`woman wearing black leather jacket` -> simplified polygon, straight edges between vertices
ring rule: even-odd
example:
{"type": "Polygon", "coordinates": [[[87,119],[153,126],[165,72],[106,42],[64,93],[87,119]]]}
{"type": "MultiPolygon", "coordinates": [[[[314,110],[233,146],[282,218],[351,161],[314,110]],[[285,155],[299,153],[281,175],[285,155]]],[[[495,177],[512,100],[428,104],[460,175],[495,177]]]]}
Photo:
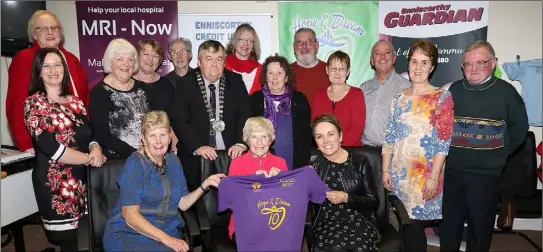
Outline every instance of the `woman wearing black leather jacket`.
{"type": "Polygon", "coordinates": [[[314,119],[312,126],[314,137],[321,154],[311,162],[311,165],[332,191],[327,193],[327,199],[324,203],[313,208],[313,228],[314,240],[312,247],[314,252],[345,251],[377,251],[377,244],[380,238],[377,228],[377,222],[375,214],[379,204],[376,183],[368,160],[364,155],[354,152],[349,152],[341,147],[342,133],[338,119],[334,115],[324,114],[314,119]]]}

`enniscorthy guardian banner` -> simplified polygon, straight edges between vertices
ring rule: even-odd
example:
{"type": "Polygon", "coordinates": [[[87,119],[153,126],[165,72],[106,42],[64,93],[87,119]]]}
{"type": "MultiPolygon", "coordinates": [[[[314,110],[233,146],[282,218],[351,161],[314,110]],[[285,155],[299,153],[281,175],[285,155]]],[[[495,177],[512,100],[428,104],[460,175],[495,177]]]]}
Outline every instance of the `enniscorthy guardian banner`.
{"type": "Polygon", "coordinates": [[[438,47],[438,64],[430,81],[434,86],[441,86],[459,79],[463,78],[463,73],[461,68],[462,56],[465,47],[474,40],[487,40],[488,16],[489,6],[488,1],[452,1],[448,2],[418,1],[392,2],[384,1],[379,4],[379,38],[391,41],[395,48],[397,57],[395,68],[397,72],[407,77],[408,62],[407,61],[410,45],[415,39],[428,39],[438,47]]]}
{"type": "Polygon", "coordinates": [[[338,50],[344,51],[351,57],[351,72],[347,84],[358,87],[364,81],[373,77],[374,73],[370,64],[371,49],[378,36],[378,2],[351,2],[278,2],[279,26],[279,38],[280,54],[288,58],[290,62],[294,62],[295,58],[293,44],[295,31],[303,27],[313,29],[316,33],[319,44],[318,57],[322,61],[326,62],[330,54],[338,50]]]}
{"type": "Polygon", "coordinates": [[[144,2],[136,1],[76,1],[76,8],[78,28],[80,59],[82,65],[88,76],[88,83],[90,87],[94,86],[104,77],[102,65],[102,60],[106,48],[110,41],[116,38],[123,38],[129,41],[136,47],[138,41],[145,39],[155,39],[162,45],[164,52],[164,59],[159,71],[162,76],[173,69],[173,65],[168,61],[167,54],[167,46],[169,41],[175,39],[178,33],[177,12],[178,12],[177,1],[148,1],[144,2]]]}

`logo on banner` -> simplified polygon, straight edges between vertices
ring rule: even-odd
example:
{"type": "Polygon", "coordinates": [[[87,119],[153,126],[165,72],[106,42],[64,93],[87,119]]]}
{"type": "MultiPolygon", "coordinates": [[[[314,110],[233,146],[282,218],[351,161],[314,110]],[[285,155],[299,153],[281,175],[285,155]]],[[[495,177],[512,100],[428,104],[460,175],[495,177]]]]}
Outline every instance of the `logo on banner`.
{"type": "Polygon", "coordinates": [[[383,20],[385,27],[390,28],[412,26],[431,25],[449,23],[468,22],[481,21],[485,9],[481,7],[477,8],[463,9],[452,10],[450,4],[440,4],[436,5],[410,8],[402,8],[400,12],[389,12],[383,20]]]}
{"type": "Polygon", "coordinates": [[[301,28],[310,28],[315,30],[315,28],[322,28],[323,32],[317,34],[317,39],[320,45],[329,47],[329,53],[324,56],[322,54],[320,58],[327,58],[333,51],[341,50],[350,55],[353,55],[354,51],[354,39],[349,35],[351,34],[358,37],[363,37],[366,33],[366,29],[355,21],[349,19],[341,13],[325,13],[319,18],[302,19],[298,16],[295,17],[294,24],[289,28],[294,31],[294,32],[301,28]]]}

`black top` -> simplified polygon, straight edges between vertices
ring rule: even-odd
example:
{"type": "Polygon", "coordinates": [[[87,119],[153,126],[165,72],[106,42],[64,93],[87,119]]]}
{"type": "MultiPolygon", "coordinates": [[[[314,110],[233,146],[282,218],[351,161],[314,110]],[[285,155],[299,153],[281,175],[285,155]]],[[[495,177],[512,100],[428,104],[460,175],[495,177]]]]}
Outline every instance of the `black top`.
{"type": "MultiPolygon", "coordinates": [[[[172,85],[174,90],[178,90],[177,85],[181,82],[182,76],[179,76],[175,71],[175,69],[162,77],[166,78],[172,85]]],[[[189,74],[189,73],[194,70],[190,67],[188,67],[187,74],[189,74]]]]}
{"type": "Polygon", "coordinates": [[[90,93],[89,104],[89,114],[97,141],[103,149],[103,153],[110,159],[119,158],[127,158],[134,151],[141,146],[141,121],[146,112],[157,108],[156,103],[154,99],[161,100],[156,96],[150,96],[147,90],[146,84],[138,81],[134,81],[134,85],[131,90],[124,91],[118,90],[108,85],[103,80],[93,87],[90,93]]]}
{"type": "Polygon", "coordinates": [[[525,105],[521,97],[512,85],[496,77],[492,77],[486,82],[479,85],[471,85],[465,80],[456,81],[449,87],[454,103],[454,123],[450,149],[447,160],[446,171],[458,171],[499,177],[506,163],[508,156],[524,142],[528,129],[528,123],[525,105]]]}
{"type": "MultiPolygon", "coordinates": [[[[376,181],[371,165],[367,157],[361,153],[347,150],[349,154],[347,161],[341,164],[331,162],[322,154],[318,155],[310,164],[323,181],[339,168],[340,165],[349,167],[342,172],[342,186],[348,195],[348,199],[345,205],[346,208],[355,210],[364,216],[372,225],[377,226],[376,212],[379,206],[379,197],[378,197],[376,181]]],[[[314,211],[313,218],[320,218],[316,213],[318,206],[314,211]]]]}
{"type": "Polygon", "coordinates": [[[155,101],[155,105],[153,109],[157,110],[168,111],[172,103],[173,96],[174,90],[173,86],[169,80],[164,77],[160,77],[157,81],[150,83],[143,82],[138,80],[134,80],[143,84],[147,87],[148,96],[151,100],[155,101]]]}
{"type": "MultiPolygon", "coordinates": [[[[295,90],[292,92],[291,103],[292,121],[294,144],[294,158],[293,167],[302,167],[308,164],[310,155],[310,150],[315,148],[313,138],[312,140],[311,128],[310,107],[306,96],[300,92],[295,90]]],[[[251,116],[264,116],[264,96],[262,90],[254,92],[250,97],[251,111],[251,116]]]]}

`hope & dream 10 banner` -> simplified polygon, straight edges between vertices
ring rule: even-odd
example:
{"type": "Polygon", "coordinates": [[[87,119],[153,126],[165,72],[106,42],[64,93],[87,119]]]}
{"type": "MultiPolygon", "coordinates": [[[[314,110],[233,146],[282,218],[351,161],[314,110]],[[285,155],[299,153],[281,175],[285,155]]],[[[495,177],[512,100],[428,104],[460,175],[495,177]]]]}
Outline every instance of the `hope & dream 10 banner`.
{"type": "Polygon", "coordinates": [[[290,62],[294,62],[295,58],[293,45],[294,41],[294,33],[301,28],[311,28],[316,32],[318,43],[319,41],[318,58],[323,61],[326,62],[330,54],[338,50],[343,51],[349,55],[351,59],[351,73],[347,81],[348,84],[357,87],[364,81],[373,77],[374,73],[370,64],[371,46],[377,41],[378,35],[377,30],[378,6],[378,2],[356,2],[279,2],[278,5],[280,50],[280,54],[288,58],[290,62]]]}
{"type": "Polygon", "coordinates": [[[168,42],[178,37],[178,23],[177,21],[178,9],[177,1],[148,1],[144,2],[136,1],[131,2],[127,1],[76,1],[76,11],[77,15],[80,59],[82,65],[88,77],[88,83],[91,88],[105,77],[102,66],[102,61],[105,50],[110,41],[116,38],[124,38],[136,46],[139,41],[145,39],[155,39],[162,45],[164,52],[164,59],[159,71],[162,76],[173,69],[173,65],[168,61],[167,54],[168,42]]]}
{"type": "Polygon", "coordinates": [[[301,28],[312,28],[316,33],[319,44],[318,57],[322,61],[326,62],[330,54],[338,50],[342,50],[350,56],[351,60],[351,73],[347,82],[350,85],[358,87],[364,81],[373,77],[374,73],[370,64],[371,46],[377,41],[378,35],[378,25],[377,21],[378,15],[378,2],[356,2],[279,2],[278,5],[280,50],[280,54],[288,58],[290,62],[294,62],[295,58],[293,45],[294,41],[294,33],[301,28]]]}
{"type": "Polygon", "coordinates": [[[407,70],[408,66],[407,58],[411,43],[417,39],[428,39],[438,47],[438,64],[429,83],[437,86],[441,86],[463,78],[463,73],[461,68],[462,56],[465,47],[474,40],[487,40],[488,18],[489,5],[487,1],[450,1],[446,2],[424,1],[389,1],[380,1],[379,6],[379,38],[391,41],[395,48],[397,57],[395,67],[397,72],[408,78],[407,70]]]}
{"type": "Polygon", "coordinates": [[[221,42],[225,48],[239,25],[243,23],[249,23],[256,31],[260,40],[261,53],[259,61],[263,63],[266,58],[271,55],[271,45],[272,41],[271,34],[271,22],[273,18],[272,14],[179,14],[178,18],[179,36],[187,38],[191,40],[193,49],[193,59],[189,65],[194,68],[197,67],[197,50],[201,43],[209,39],[221,42]]]}

